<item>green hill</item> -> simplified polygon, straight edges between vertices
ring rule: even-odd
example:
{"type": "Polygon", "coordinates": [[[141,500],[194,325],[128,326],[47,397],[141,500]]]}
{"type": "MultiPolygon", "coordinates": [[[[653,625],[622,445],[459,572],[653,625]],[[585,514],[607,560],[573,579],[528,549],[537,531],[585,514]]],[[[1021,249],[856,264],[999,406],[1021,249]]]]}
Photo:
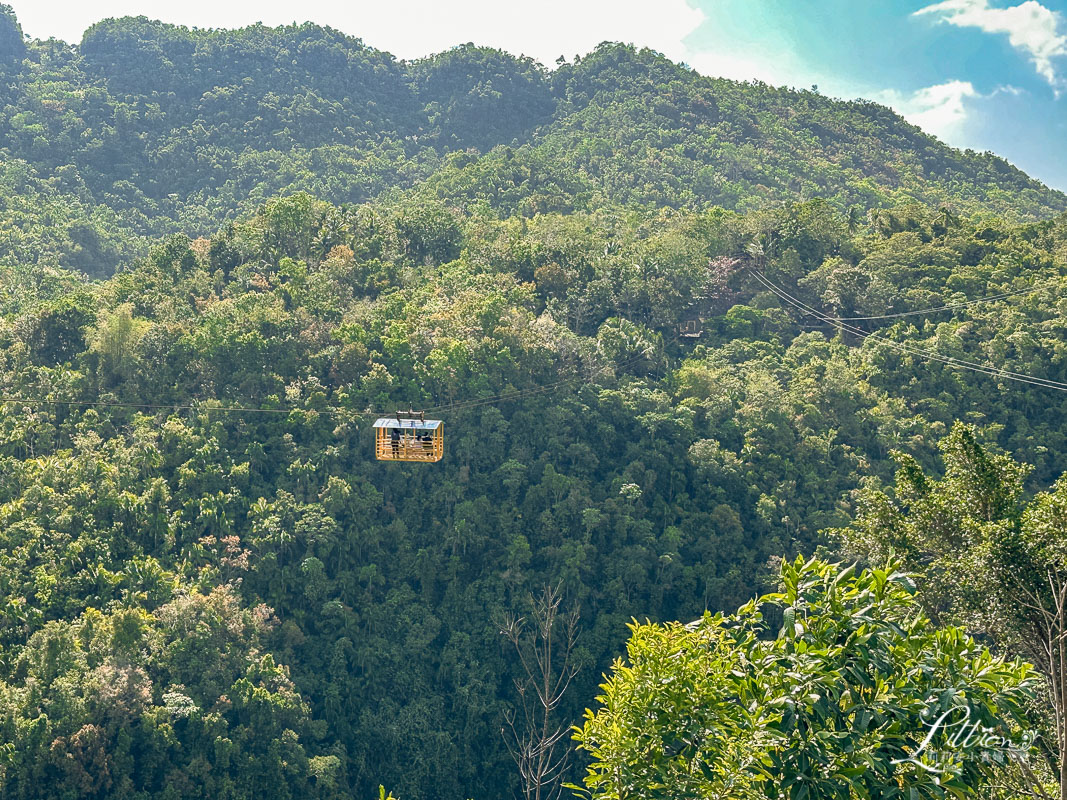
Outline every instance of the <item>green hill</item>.
{"type": "MultiPolygon", "coordinates": [[[[872,102],[838,102],[812,93],[706,78],[648,51],[606,43],[584,58],[550,73],[533,61],[470,45],[408,64],[333,30],[307,24],[276,29],[192,30],[139,18],[100,21],[73,50],[59,41],[29,42],[23,57],[1,64],[0,154],[30,182],[72,206],[66,219],[43,213],[37,219],[15,207],[1,222],[43,258],[103,275],[146,249],[143,237],[176,232],[205,236],[277,194],[304,190],[336,204],[360,203],[392,191],[429,191],[450,204],[487,206],[502,214],[594,209],[604,204],[749,210],[817,196],[865,208],[914,201],[1019,220],[1045,218],[1067,208],[1067,199],[993,156],[953,150],[872,102]]],[[[15,253],[5,245],[0,254],[10,262],[15,253]]]]}
{"type": "Polygon", "coordinates": [[[503,796],[518,786],[500,729],[523,669],[498,632],[505,618],[529,613],[528,594],[556,584],[581,615],[580,674],[557,711],[560,722],[577,721],[624,640],[629,619],[692,620],[705,609],[733,609],[761,588],[771,559],[827,545],[818,531],[848,523],[855,488],[891,478],[893,449],[935,464],[935,444],[957,418],[983,426],[982,439],[1036,465],[1029,484],[1042,489],[1067,468],[1063,392],[950,367],[942,359],[960,358],[1067,383],[1063,354],[1065,220],[1022,226],[957,224],[919,208],[857,226],[822,200],[743,216],[717,211],[587,212],[509,218],[463,217],[426,201],[342,209],[295,194],[203,241],[174,236],[154,246],[144,262],[103,282],[27,265],[0,274],[0,396],[30,399],[0,405],[0,727],[9,746],[0,770],[5,796],[179,797],[368,797],[382,781],[406,798],[503,796]],[[379,410],[437,407],[445,420],[446,458],[440,464],[402,467],[374,462],[370,425],[379,410]],[[909,312],[1034,286],[1029,294],[869,328],[889,340],[840,337],[769,293],[748,270],[759,270],[805,302],[839,316],[909,312]],[[677,336],[679,321],[704,318],[697,342],[677,336]],[[897,350],[893,341],[932,352],[931,359],[897,350]]]}
{"type": "MultiPolygon", "coordinates": [[[[783,557],[840,552],[832,535],[856,517],[894,519],[871,501],[894,480],[897,453],[917,487],[938,469],[938,440],[979,442],[976,477],[957,467],[941,489],[938,536],[995,535],[1009,521],[951,493],[972,477],[966,498],[996,490],[997,470],[1013,474],[1014,499],[1044,489],[1067,470],[1067,200],[994,157],[949,149],[880,106],[701,77],[652,53],[610,44],[555,70],[473,45],[409,64],[315,25],[204,32],[128,18],[94,25],[80,45],[22,40],[12,17],[0,15],[1,89],[0,276],[0,796],[13,798],[345,800],[376,795],[382,783],[403,799],[515,796],[522,787],[502,731],[523,698],[524,662],[505,637],[547,586],[578,614],[577,677],[553,711],[551,724],[577,724],[624,645],[631,620],[682,621],[737,607],[773,585],[783,557]],[[446,456],[439,464],[397,465],[373,459],[372,420],[405,407],[443,418],[446,456]]],[[[900,580],[894,635],[869,652],[880,676],[898,671],[888,652],[913,647],[917,603],[900,580]]],[[[804,669],[770,658],[783,707],[809,677],[837,686],[813,651],[783,643],[804,669]]],[[[704,728],[693,742],[649,740],[648,781],[665,758],[697,783],[704,728]]],[[[654,730],[704,716],[646,712],[666,692],[687,709],[690,695],[659,680],[633,705],[654,730]]],[[[695,643],[685,667],[717,698],[698,629],[669,627],[674,639],[695,643]]],[[[820,748],[849,747],[833,728],[865,705],[851,702],[844,716],[819,713],[820,748]]],[[[807,759],[770,709],[776,751],[807,759]]],[[[962,632],[939,632],[959,656],[984,669],[962,632]]],[[[1019,725],[1051,721],[1039,701],[1019,725]]],[[[869,691],[869,672],[849,667],[849,680],[869,691]]],[[[911,670],[939,690],[942,671],[911,670]]],[[[848,756],[861,773],[871,742],[848,756]]],[[[926,709],[908,699],[914,732],[926,709]]],[[[826,627],[837,660],[851,655],[826,627]]],[[[1041,776],[1056,754],[1033,759],[1041,776]]]]}

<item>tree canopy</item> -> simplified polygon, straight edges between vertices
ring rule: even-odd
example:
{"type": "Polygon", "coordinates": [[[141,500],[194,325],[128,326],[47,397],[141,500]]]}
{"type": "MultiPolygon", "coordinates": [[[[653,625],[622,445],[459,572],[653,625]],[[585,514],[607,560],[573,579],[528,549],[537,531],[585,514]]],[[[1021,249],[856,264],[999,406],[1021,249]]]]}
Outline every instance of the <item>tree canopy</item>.
{"type": "Polygon", "coordinates": [[[987,784],[1016,757],[1028,756],[1034,733],[1026,730],[1026,711],[1037,684],[1027,665],[995,657],[957,628],[938,629],[922,611],[909,579],[894,563],[883,569],[859,570],[801,559],[782,565],[780,592],[761,597],[728,616],[708,614],[689,625],[632,624],[625,660],[616,661],[598,702],[575,737],[592,758],[584,783],[593,799],[718,797],[735,799],[961,798],[982,796],[987,784]],[[983,739],[968,739],[959,732],[971,726],[986,733],[983,739]],[[772,638],[767,613],[782,620],[772,638]]]}
{"type": "Polygon", "coordinates": [[[19,185],[0,212],[0,263],[43,261],[103,276],[144,253],[153,238],[173,233],[207,237],[276,195],[305,191],[336,204],[359,203],[385,196],[431,196],[460,208],[489,210],[500,216],[597,209],[606,203],[647,207],[763,209],[799,198],[826,197],[840,208],[893,206],[909,202],[995,214],[1014,221],[1042,218],[1067,209],[1066,199],[993,155],[952,150],[876,103],[835,101],[816,93],[708,78],[646,50],[608,43],[550,73],[531,59],[469,44],[407,63],[339,31],[310,24],[225,30],[190,29],[137,17],[104,20],[90,27],[74,47],[55,40],[25,42],[11,10],[0,13],[0,51],[11,55],[0,76],[0,151],[3,170],[19,185]]]}
{"type": "MultiPolygon", "coordinates": [[[[893,547],[913,570],[930,619],[963,625],[1005,651],[1014,641],[960,604],[995,563],[1032,578],[1058,563],[1059,478],[1067,469],[1064,332],[1067,200],[993,156],[951,150],[878,105],[703,77],[654,53],[609,43],[550,72],[531,60],[472,45],[405,63],[351,36],[313,25],[205,31],[128,18],[98,22],[78,45],[36,40],[0,72],[0,790],[5,797],[198,797],[371,797],[384,784],[403,799],[506,796],[522,789],[501,730],[523,705],[530,639],[499,636],[547,586],[581,621],[567,667],[575,678],[544,718],[551,730],[579,721],[637,618],[662,624],[735,609],[774,586],[778,563],[839,546],[825,530],[904,531],[914,510],[942,526],[893,547]],[[445,459],[431,467],[374,461],[371,424],[400,408],[431,409],[445,421],[445,459]],[[956,564],[931,558],[957,524],[970,545],[956,564]],[[978,483],[942,471],[941,441],[979,473],[978,483]],[[930,495],[887,493],[900,462],[930,495]]],[[[965,635],[932,627],[896,578],[879,589],[852,574],[848,591],[875,592],[951,665],[987,658],[965,635]]],[[[644,627],[634,637],[726,641],[734,630],[718,617],[698,628],[644,627]]],[[[795,637],[775,639],[749,614],[746,652],[799,659],[795,637]]],[[[824,640],[834,623],[828,610],[814,632],[829,675],[855,655],[824,640]]],[[[786,779],[783,747],[761,738],[776,788],[786,779]]],[[[759,679],[780,695],[793,679],[766,665],[759,679]]],[[[855,723],[855,712],[812,718],[812,725],[855,723]]],[[[752,732],[777,737],[774,707],[752,732]]],[[[853,606],[830,591],[843,625],[853,606]]],[[[897,700],[919,703],[918,677],[897,700]]],[[[575,758],[565,780],[576,781],[588,763],[575,758]]],[[[891,656],[922,661],[904,642],[891,656]]],[[[830,579],[812,566],[803,581],[830,579]]]]}

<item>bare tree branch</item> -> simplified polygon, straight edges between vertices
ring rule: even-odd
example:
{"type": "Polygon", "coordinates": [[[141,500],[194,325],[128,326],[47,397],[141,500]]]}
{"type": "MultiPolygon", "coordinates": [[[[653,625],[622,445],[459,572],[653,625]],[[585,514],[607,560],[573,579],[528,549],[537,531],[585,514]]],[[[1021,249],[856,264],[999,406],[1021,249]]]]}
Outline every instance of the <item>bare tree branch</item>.
{"type": "Polygon", "coordinates": [[[516,651],[523,675],[514,680],[521,714],[514,709],[507,711],[501,732],[510,753],[518,768],[524,800],[557,800],[562,791],[562,779],[569,763],[571,752],[567,747],[559,747],[569,729],[568,725],[554,722],[554,714],[579,669],[573,663],[573,656],[578,637],[579,616],[577,610],[561,615],[561,584],[554,587],[546,586],[538,598],[530,597],[533,608],[529,631],[524,617],[506,616],[500,630],[516,651]]]}

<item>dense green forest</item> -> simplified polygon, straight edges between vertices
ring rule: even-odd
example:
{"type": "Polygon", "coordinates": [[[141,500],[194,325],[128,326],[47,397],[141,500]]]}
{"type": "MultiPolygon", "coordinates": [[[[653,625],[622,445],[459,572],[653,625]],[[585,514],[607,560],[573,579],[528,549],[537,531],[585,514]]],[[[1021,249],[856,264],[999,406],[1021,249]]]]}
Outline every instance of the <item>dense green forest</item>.
{"type": "Polygon", "coordinates": [[[551,72],[530,60],[470,45],[409,64],[336,31],[308,24],[277,29],[191,30],[138,18],[102,21],[87,30],[76,48],[57,40],[23,42],[16,19],[0,11],[0,41],[8,57],[0,60],[0,153],[3,194],[0,263],[59,265],[105,276],[133,256],[145,255],[152,239],[174,232],[203,237],[250,213],[273,195],[304,191],[335,204],[362,203],[375,198],[438,198],[452,207],[504,217],[593,210],[608,204],[645,208],[753,210],[797,199],[826,198],[841,206],[876,207],[914,201],[954,205],[958,212],[988,212],[1013,221],[1043,218],[1067,208],[1067,200],[993,155],[954,151],[876,103],[835,101],[815,93],[705,78],[652,52],[610,43],[551,72]]]}
{"type": "MultiPolygon", "coordinates": [[[[553,716],[560,725],[578,724],[632,631],[631,658],[646,658],[646,637],[674,648],[720,636],[721,620],[689,638],[682,627],[627,628],[634,619],[664,623],[734,610],[793,574],[781,562],[814,552],[884,562],[894,551],[924,577],[915,596],[877,588],[887,620],[909,623],[950,665],[976,648],[955,623],[1007,656],[1035,657],[1000,627],[940,592],[942,543],[899,539],[914,498],[896,472],[981,476],[970,500],[997,491],[981,456],[956,469],[958,441],[995,460],[1015,488],[987,519],[938,516],[940,533],[1017,531],[1020,543],[982,576],[1025,558],[1036,576],[1060,556],[1032,550],[1022,504],[1067,472],[1067,214],[1067,199],[991,155],[952,150],[879,105],[700,76],[649,51],[609,43],[550,72],[530,60],[471,45],[409,63],[319,26],[195,31],[140,19],[103,20],[77,44],[25,40],[7,9],[0,16],[0,728],[0,783],[7,798],[371,797],[382,783],[402,799],[505,796],[521,790],[505,729],[522,702],[523,659],[543,588],[553,587],[578,636],[562,669],[576,671],[553,716]],[[398,408],[430,409],[445,420],[446,458],[435,466],[375,462],[370,424],[398,408]]],[[[999,659],[1004,698],[1014,715],[1027,669],[999,659]]],[[[764,646],[748,607],[749,650],[777,660],[794,645],[764,646]]],[[[584,750],[570,760],[565,779],[597,774],[584,750]]],[[[781,718],[759,731],[766,753],[781,745],[781,718]]],[[[1030,722],[1052,725],[1039,691],[1030,722]]],[[[861,607],[835,598],[826,621],[861,607]]],[[[861,595],[879,572],[849,583],[861,595]]],[[[1042,756],[1056,769],[1055,734],[1042,756]]]]}

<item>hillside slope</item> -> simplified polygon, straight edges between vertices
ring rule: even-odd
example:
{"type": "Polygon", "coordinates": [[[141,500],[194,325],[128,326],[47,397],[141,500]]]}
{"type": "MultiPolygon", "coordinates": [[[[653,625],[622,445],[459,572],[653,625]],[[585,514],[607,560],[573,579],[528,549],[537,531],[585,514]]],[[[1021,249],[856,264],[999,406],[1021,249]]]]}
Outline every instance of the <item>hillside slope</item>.
{"type": "MultiPolygon", "coordinates": [[[[812,93],[706,78],[649,51],[608,44],[550,74],[530,60],[470,45],[408,64],[334,30],[307,24],[274,29],[191,30],[138,17],[98,22],[73,50],[59,41],[30,42],[23,56],[0,61],[0,154],[38,183],[47,184],[73,207],[69,218],[12,216],[3,221],[44,260],[103,274],[146,249],[142,237],[177,231],[204,236],[278,194],[304,190],[336,204],[364,202],[391,190],[431,192],[451,204],[487,206],[507,215],[594,208],[606,204],[751,209],[817,196],[864,208],[915,201],[1020,220],[1044,218],[1067,208],[1067,199],[993,156],[955,150],[920,132],[891,111],[873,103],[836,101],[812,93]]],[[[0,257],[12,264],[16,252],[0,243],[0,257]]],[[[0,22],[10,33],[18,26],[9,12],[0,22]]]]}
{"type": "Polygon", "coordinates": [[[500,728],[523,668],[499,635],[501,620],[529,613],[528,594],[557,583],[581,615],[580,674],[559,709],[560,722],[577,721],[620,648],[630,619],[694,619],[703,609],[733,609],[757,591],[770,558],[814,551],[822,529],[847,523],[854,488],[891,476],[894,449],[934,464],[934,443],[957,418],[984,426],[982,437],[1033,464],[1032,485],[1043,489],[1067,467],[1067,393],[946,366],[946,357],[966,359],[1067,384],[1065,338],[1067,219],[1023,226],[953,224],[939,214],[897,215],[849,233],[847,219],[824,200],[741,216],[719,211],[595,212],[493,220],[427,204],[374,204],[347,211],[294,194],[202,241],[168,236],[140,264],[105,281],[23,268],[0,272],[0,395],[27,399],[0,405],[0,725],[8,747],[0,772],[4,797],[137,797],[367,797],[383,782],[403,798],[508,797],[518,786],[500,728]],[[434,466],[375,462],[370,426],[378,411],[437,407],[446,424],[446,457],[434,466]],[[841,316],[912,312],[994,294],[1002,299],[872,326],[884,339],[841,338],[768,292],[751,272],[757,269],[804,302],[841,316]],[[698,342],[677,336],[679,321],[704,317],[698,342]],[[261,407],[265,412],[221,413],[218,406],[261,407]]]}
{"type": "Polygon", "coordinates": [[[1044,489],[1067,469],[1067,216],[1064,199],[996,158],[948,149],[880,106],[701,77],[653,53],[611,44],[553,72],[496,50],[468,46],[410,64],[315,25],[200,32],[134,18],[101,22],[78,45],[23,41],[11,16],[0,17],[0,797],[21,798],[350,800],[387,787],[406,800],[519,795],[519,775],[502,734],[525,669],[500,629],[530,612],[532,595],[554,585],[579,616],[578,674],[554,713],[560,726],[579,721],[636,619],[685,620],[743,604],[774,578],[774,560],[836,546],[825,531],[848,524],[869,489],[893,481],[895,452],[934,469],[937,440],[962,419],[984,445],[1029,463],[1026,490],[1044,489]],[[426,409],[445,420],[445,458],[434,465],[375,461],[372,420],[400,408],[426,409]],[[854,321],[842,333],[826,316],[854,321]]]}
{"type": "Polygon", "coordinates": [[[551,75],[557,113],[518,149],[501,148],[480,159],[454,161],[428,181],[442,196],[484,200],[509,212],[533,213],[610,203],[699,208],[711,204],[739,211],[821,196],[842,207],[856,205],[863,209],[915,201],[928,205],[950,204],[962,211],[987,211],[1012,219],[1042,217],[1064,209],[1064,198],[995,156],[955,150],[919,130],[886,107],[865,101],[841,102],[814,93],[703,77],[658,55],[621,45],[603,45],[575,65],[564,65],[551,75]]]}

